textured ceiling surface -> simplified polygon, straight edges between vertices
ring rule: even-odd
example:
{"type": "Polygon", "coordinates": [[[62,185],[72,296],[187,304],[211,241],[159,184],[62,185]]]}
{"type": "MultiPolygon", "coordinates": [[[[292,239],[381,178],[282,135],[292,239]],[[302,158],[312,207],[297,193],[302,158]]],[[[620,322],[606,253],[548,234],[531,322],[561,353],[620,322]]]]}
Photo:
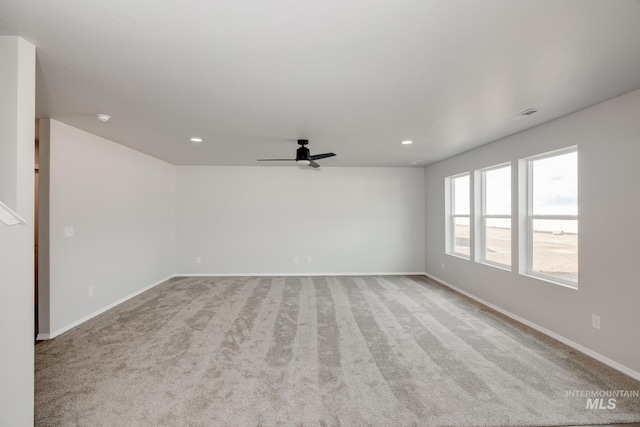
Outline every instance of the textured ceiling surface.
{"type": "Polygon", "coordinates": [[[540,0],[533,2],[505,0],[327,0],[321,1],[301,0],[179,0],[111,0],[104,2],[80,0],[1,0],[0,5],[0,35],[20,36],[37,46],[37,117],[55,119],[180,166],[185,165],[257,165],[256,158],[294,157],[297,138],[309,138],[311,154],[332,151],[339,156],[320,161],[324,166],[397,166],[426,165],[636,89],[640,88],[640,2],[636,0],[540,0]],[[513,117],[529,107],[540,110],[527,118],[513,121],[513,117]],[[92,117],[98,111],[113,116],[106,125],[92,117]],[[202,137],[203,143],[188,142],[192,136],[202,137]],[[406,138],[414,141],[413,145],[400,145],[406,138]]]}

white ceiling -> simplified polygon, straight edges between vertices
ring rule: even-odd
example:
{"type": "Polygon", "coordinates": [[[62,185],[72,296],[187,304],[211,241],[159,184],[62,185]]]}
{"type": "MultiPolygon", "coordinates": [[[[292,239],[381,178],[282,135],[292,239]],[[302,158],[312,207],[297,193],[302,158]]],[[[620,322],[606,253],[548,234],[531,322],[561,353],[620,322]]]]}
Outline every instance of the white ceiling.
{"type": "Polygon", "coordinates": [[[319,161],[326,166],[410,166],[416,159],[428,164],[622,94],[640,88],[640,1],[636,0],[394,0],[135,0],[0,0],[0,35],[19,35],[37,46],[37,116],[52,118],[179,165],[257,165],[255,158],[294,157],[297,138],[309,138],[311,154],[332,151],[339,156],[319,161]],[[530,107],[540,112],[516,122],[510,118],[530,107]],[[99,111],[113,116],[105,125],[92,116],[99,111]],[[191,136],[201,136],[205,142],[196,145],[188,141],[191,136]],[[411,146],[400,145],[405,138],[415,141],[411,146]]]}

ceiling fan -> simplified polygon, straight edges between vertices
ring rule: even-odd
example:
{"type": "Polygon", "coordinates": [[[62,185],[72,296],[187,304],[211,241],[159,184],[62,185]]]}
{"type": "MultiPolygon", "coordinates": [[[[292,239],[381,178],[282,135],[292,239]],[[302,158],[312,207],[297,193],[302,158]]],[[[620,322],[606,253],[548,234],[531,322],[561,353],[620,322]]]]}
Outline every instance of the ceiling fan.
{"type": "Polygon", "coordinates": [[[336,156],[336,153],[327,153],[314,155],[310,155],[310,150],[304,146],[310,142],[305,139],[300,139],[296,142],[301,146],[296,150],[296,159],[259,159],[256,161],[296,161],[298,165],[309,166],[314,168],[318,168],[320,166],[314,161],[321,159],[336,156]]]}

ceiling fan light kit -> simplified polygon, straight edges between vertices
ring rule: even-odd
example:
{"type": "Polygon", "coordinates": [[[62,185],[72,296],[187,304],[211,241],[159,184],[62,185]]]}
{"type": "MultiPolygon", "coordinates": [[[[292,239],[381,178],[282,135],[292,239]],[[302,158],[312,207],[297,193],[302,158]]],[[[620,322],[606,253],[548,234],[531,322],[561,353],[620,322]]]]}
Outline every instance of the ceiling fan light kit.
{"type": "Polygon", "coordinates": [[[315,155],[311,155],[309,149],[304,146],[308,145],[309,141],[305,139],[298,139],[297,144],[301,146],[296,150],[296,159],[257,159],[257,161],[295,161],[298,165],[303,166],[309,166],[317,169],[320,165],[314,161],[335,156],[337,155],[334,153],[326,153],[315,155]]]}

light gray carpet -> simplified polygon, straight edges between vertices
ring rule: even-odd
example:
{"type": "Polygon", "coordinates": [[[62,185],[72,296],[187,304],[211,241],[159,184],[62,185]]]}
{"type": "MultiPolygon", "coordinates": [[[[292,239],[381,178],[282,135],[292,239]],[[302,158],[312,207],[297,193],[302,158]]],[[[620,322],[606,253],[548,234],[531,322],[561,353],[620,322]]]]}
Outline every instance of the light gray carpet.
{"type": "Polygon", "coordinates": [[[586,409],[587,397],[567,397],[567,391],[640,390],[639,382],[422,277],[273,277],[265,278],[175,278],[50,341],[36,345],[36,426],[501,426],[599,424],[640,421],[640,398],[617,398],[615,409],[586,409]]]}

